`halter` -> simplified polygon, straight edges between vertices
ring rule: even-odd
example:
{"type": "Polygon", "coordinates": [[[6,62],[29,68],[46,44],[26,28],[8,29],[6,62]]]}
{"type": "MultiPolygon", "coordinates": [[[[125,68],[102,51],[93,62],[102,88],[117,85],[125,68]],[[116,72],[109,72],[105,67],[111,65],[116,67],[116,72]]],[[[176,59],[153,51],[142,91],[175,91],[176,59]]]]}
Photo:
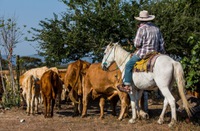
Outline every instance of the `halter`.
{"type": "MultiPolygon", "coordinates": [[[[106,61],[102,64],[105,66],[107,65],[107,62],[106,62],[111,53],[115,46],[113,46],[111,52],[110,50],[109,54],[105,60],[106,61]]],[[[114,57],[115,55],[115,50],[114,52],[114,57]]]]}

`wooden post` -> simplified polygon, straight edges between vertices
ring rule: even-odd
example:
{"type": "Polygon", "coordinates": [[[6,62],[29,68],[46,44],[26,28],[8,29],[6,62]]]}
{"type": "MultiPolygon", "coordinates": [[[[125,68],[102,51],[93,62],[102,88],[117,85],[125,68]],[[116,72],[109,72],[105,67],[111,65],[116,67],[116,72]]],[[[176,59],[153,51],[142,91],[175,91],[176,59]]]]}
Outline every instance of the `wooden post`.
{"type": "Polygon", "coordinates": [[[20,63],[19,61],[20,59],[19,55],[17,55],[16,60],[16,68],[17,82],[18,96],[18,103],[17,103],[19,108],[20,104],[20,87],[19,83],[20,71],[20,65],[19,67],[20,63]]]}

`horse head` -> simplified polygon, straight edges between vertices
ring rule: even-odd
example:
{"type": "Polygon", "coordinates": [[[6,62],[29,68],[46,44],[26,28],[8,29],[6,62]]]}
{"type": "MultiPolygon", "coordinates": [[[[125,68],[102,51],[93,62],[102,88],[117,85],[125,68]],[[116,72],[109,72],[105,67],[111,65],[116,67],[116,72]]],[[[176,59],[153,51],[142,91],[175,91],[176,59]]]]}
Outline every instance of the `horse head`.
{"type": "Polygon", "coordinates": [[[102,64],[101,65],[103,70],[107,70],[110,65],[114,62],[115,54],[115,49],[118,44],[119,43],[111,43],[109,44],[108,44],[104,52],[103,61],[102,59],[102,64]]]}

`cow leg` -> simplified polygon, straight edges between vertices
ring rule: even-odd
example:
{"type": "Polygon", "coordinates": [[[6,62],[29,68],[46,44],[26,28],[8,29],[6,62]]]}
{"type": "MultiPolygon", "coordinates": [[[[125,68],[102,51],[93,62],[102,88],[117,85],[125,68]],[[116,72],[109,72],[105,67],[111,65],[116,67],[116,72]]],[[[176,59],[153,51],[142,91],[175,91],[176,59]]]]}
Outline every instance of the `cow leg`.
{"type": "Polygon", "coordinates": [[[51,104],[51,100],[48,96],[47,99],[47,116],[48,118],[51,117],[51,107],[50,109],[51,104]]]}
{"type": "Polygon", "coordinates": [[[34,105],[35,99],[35,95],[32,95],[31,102],[31,109],[30,113],[33,114],[34,114],[34,105]]]}
{"type": "Polygon", "coordinates": [[[74,104],[74,112],[73,116],[78,116],[79,115],[79,111],[78,108],[79,104],[75,103],[74,104]]]}
{"type": "Polygon", "coordinates": [[[21,95],[20,95],[22,99],[23,103],[23,108],[25,108],[26,104],[26,95],[24,91],[22,91],[21,95]]]}
{"type": "Polygon", "coordinates": [[[87,109],[89,97],[89,94],[85,94],[84,96],[83,94],[83,107],[82,114],[82,118],[86,116],[87,114],[87,109]]]}
{"type": "Polygon", "coordinates": [[[78,110],[81,115],[83,108],[82,100],[82,96],[81,96],[77,99],[79,99],[79,103],[80,103],[78,106],[78,110]]]}
{"type": "Polygon", "coordinates": [[[51,108],[51,117],[53,117],[53,111],[55,104],[55,99],[50,100],[52,101],[51,108]]]}
{"type": "Polygon", "coordinates": [[[35,113],[38,114],[38,107],[39,101],[39,97],[37,97],[39,96],[35,97],[35,113]]]}
{"type": "Polygon", "coordinates": [[[63,92],[59,92],[56,99],[56,107],[58,107],[58,109],[61,109],[61,93],[63,92]]]}
{"type": "Polygon", "coordinates": [[[119,92],[119,96],[121,103],[121,108],[120,113],[118,119],[118,120],[122,120],[124,118],[122,117],[127,117],[128,115],[128,108],[130,100],[129,99],[128,94],[121,92],[119,92]]]}
{"type": "Polygon", "coordinates": [[[104,115],[104,110],[105,102],[105,98],[104,97],[100,97],[100,103],[99,101],[100,111],[100,115],[99,119],[103,119],[104,115]]]}
{"type": "Polygon", "coordinates": [[[45,107],[44,112],[44,117],[47,118],[47,99],[44,97],[43,97],[44,109],[45,107]]]}
{"type": "Polygon", "coordinates": [[[30,96],[28,94],[26,97],[27,109],[26,111],[29,116],[30,114],[30,102],[31,104],[30,96]]]}
{"type": "MultiPolygon", "coordinates": [[[[79,111],[78,108],[79,104],[75,102],[74,103],[74,112],[73,116],[78,116],[79,115],[79,111]]],[[[77,101],[78,99],[78,94],[74,93],[73,92],[73,96],[74,96],[77,101]]]]}
{"type": "Polygon", "coordinates": [[[118,97],[116,96],[112,98],[111,101],[112,115],[115,116],[116,116],[116,106],[118,101],[118,97]]]}

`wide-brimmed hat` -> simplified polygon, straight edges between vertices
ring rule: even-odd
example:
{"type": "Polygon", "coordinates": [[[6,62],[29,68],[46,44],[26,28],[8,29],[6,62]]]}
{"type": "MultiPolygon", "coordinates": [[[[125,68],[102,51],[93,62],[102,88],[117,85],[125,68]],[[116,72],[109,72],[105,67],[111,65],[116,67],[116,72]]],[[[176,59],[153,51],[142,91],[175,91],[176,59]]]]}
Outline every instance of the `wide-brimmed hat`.
{"type": "Polygon", "coordinates": [[[140,11],[139,16],[140,17],[133,17],[137,20],[142,21],[150,21],[154,19],[156,17],[153,15],[149,15],[148,11],[144,10],[142,11],[140,11]]]}

